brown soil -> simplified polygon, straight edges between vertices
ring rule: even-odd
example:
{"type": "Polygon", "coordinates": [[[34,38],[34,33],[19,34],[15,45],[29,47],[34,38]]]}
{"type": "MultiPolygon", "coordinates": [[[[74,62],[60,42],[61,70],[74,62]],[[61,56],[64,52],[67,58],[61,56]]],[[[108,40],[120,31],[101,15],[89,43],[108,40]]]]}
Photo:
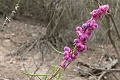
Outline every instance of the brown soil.
{"type": "MultiPolygon", "coordinates": [[[[36,25],[31,25],[24,22],[16,21],[11,21],[9,25],[10,26],[5,27],[3,32],[0,32],[0,80],[29,80],[29,77],[21,73],[27,71],[27,72],[32,74],[40,64],[41,64],[39,70],[35,73],[40,74],[50,73],[51,66],[52,64],[57,66],[62,60],[62,55],[58,55],[57,53],[53,52],[48,54],[44,54],[45,58],[43,63],[42,65],[42,60],[41,58],[42,54],[38,51],[33,50],[29,52],[22,52],[24,53],[18,56],[8,56],[12,50],[16,49],[21,45],[32,37],[34,37],[36,36],[38,31],[42,31],[40,32],[44,33],[45,29],[39,25],[35,26],[36,25]]],[[[93,65],[98,62],[98,60],[103,53],[103,52],[106,53],[102,50],[106,50],[113,54],[115,53],[114,50],[111,45],[107,46],[100,45],[98,46],[94,46],[94,48],[90,47],[92,49],[89,49],[85,52],[79,55],[79,57],[74,62],[69,65],[65,71],[63,71],[62,76],[62,80],[88,80],[88,78],[80,77],[78,69],[76,66],[77,62],[80,61],[89,64],[93,65]]],[[[93,78],[89,77],[89,80],[94,80],[93,78]]],[[[38,78],[33,78],[36,80],[38,80],[38,78]]]]}

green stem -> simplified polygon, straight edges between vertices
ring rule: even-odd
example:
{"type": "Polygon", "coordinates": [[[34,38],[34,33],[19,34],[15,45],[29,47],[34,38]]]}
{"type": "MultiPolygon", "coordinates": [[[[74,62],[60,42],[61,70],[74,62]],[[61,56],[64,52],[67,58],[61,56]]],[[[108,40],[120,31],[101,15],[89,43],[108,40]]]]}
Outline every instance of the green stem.
{"type": "Polygon", "coordinates": [[[49,74],[30,74],[26,72],[23,72],[21,73],[29,76],[49,76],[49,74]]]}
{"type": "Polygon", "coordinates": [[[53,49],[54,50],[58,53],[61,54],[63,54],[63,52],[58,51],[56,48],[51,45],[51,46],[53,49]]]}
{"type": "Polygon", "coordinates": [[[52,74],[52,76],[47,80],[52,80],[58,73],[61,69],[61,68],[60,66],[54,74],[52,74]]]}

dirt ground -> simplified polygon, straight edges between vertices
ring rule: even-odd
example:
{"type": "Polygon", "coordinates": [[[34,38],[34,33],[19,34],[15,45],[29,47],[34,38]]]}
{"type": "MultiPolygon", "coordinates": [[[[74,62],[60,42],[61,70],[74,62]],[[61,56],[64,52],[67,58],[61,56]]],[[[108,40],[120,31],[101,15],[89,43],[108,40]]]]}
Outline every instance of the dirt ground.
{"type": "MultiPolygon", "coordinates": [[[[8,54],[12,53],[10,52],[16,49],[21,45],[32,37],[33,37],[37,36],[37,32],[40,31],[43,33],[45,32],[45,28],[40,26],[40,24],[36,26],[35,24],[31,25],[29,21],[29,23],[17,21],[11,21],[9,25],[10,26],[5,27],[3,32],[0,32],[0,80],[29,80],[29,77],[21,73],[26,71],[29,73],[33,74],[33,73],[39,65],[40,66],[39,70],[37,70],[36,74],[41,74],[50,73],[51,65],[55,65],[57,66],[62,60],[62,55],[59,55],[53,51],[52,53],[46,54],[45,53],[46,59],[45,57],[43,64],[41,59],[42,54],[38,51],[33,50],[29,52],[25,52],[22,54],[18,56],[11,56],[8,54]]],[[[62,76],[61,75],[62,80],[94,80],[94,79],[90,77],[86,78],[82,77],[79,75],[79,71],[77,67],[76,66],[77,62],[80,61],[89,64],[94,65],[98,62],[97,58],[98,60],[102,54],[106,52],[103,50],[106,50],[113,54],[115,53],[114,50],[110,44],[109,46],[103,45],[95,45],[95,47],[90,47],[86,52],[79,54],[79,57],[73,62],[69,65],[65,71],[63,71],[62,76]]],[[[38,80],[38,78],[33,78],[36,80],[38,80]]]]}

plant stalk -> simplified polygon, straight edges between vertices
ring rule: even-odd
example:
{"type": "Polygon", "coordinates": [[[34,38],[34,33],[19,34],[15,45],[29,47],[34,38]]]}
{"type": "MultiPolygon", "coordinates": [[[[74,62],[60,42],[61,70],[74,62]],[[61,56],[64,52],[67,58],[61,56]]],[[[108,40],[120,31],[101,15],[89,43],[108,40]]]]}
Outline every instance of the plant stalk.
{"type": "Polygon", "coordinates": [[[58,73],[60,71],[61,67],[59,67],[54,74],[52,74],[50,78],[47,80],[52,80],[58,73]]]}

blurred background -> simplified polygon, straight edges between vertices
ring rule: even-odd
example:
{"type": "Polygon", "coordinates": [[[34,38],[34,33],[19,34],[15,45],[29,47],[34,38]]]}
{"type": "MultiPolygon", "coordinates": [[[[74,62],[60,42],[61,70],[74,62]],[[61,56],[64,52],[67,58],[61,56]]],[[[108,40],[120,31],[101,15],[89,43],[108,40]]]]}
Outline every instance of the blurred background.
{"type": "MultiPolygon", "coordinates": [[[[34,80],[34,79],[38,80],[38,78],[34,77],[30,77],[26,76],[21,73],[22,71],[26,71],[30,73],[50,73],[50,69],[52,64],[54,65],[58,65],[58,63],[62,61],[62,55],[57,54],[51,47],[51,45],[55,47],[59,51],[63,52],[63,50],[64,46],[68,46],[72,48],[74,47],[73,42],[74,38],[76,38],[75,27],[80,26],[84,23],[89,19],[91,18],[90,12],[93,10],[98,8],[98,3],[93,0],[20,0],[19,5],[19,7],[15,14],[12,18],[10,22],[7,26],[4,26],[3,31],[0,32],[0,65],[0,80],[34,80]],[[42,69],[44,68],[45,70],[42,69]]],[[[78,73],[79,73],[74,65],[79,61],[83,61],[84,63],[93,64],[97,63],[98,59],[102,56],[101,55],[107,54],[115,56],[119,56],[120,52],[120,25],[120,0],[101,0],[99,1],[103,4],[109,4],[110,8],[109,11],[112,17],[110,17],[110,21],[108,22],[107,18],[105,16],[97,22],[99,24],[99,28],[95,31],[93,33],[91,38],[87,41],[88,50],[82,54],[78,55],[80,56],[73,65],[71,64],[67,71],[63,73],[62,80],[87,80],[87,78],[81,78],[78,73]]],[[[2,25],[7,16],[8,18],[14,9],[18,1],[19,0],[0,0],[0,25],[2,25]]],[[[107,77],[110,78],[106,80],[118,80],[113,77],[111,78],[107,77]]],[[[118,78],[120,74],[117,73],[118,78]]]]}

